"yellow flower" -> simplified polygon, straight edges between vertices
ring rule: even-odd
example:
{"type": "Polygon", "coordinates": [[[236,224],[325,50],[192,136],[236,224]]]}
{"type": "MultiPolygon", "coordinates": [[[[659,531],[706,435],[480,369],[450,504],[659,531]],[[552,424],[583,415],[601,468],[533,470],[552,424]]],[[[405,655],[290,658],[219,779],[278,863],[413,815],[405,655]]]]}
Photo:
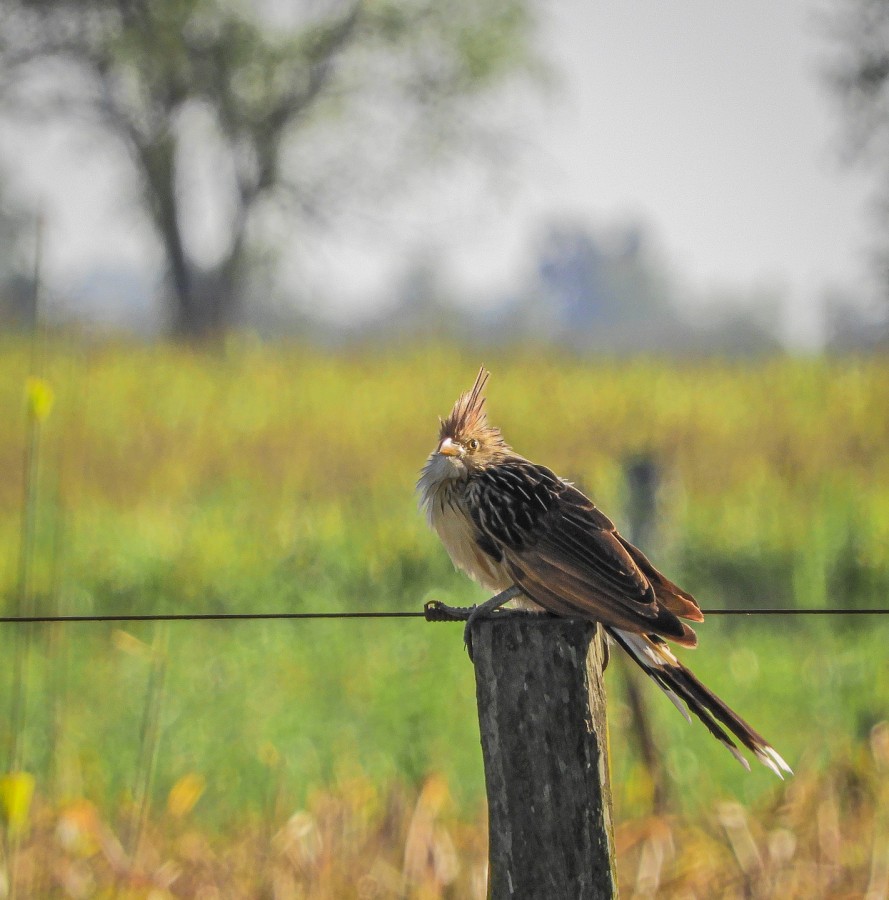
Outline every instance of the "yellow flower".
{"type": "Polygon", "coordinates": [[[26,396],[28,412],[35,421],[43,421],[51,411],[54,400],[54,391],[47,380],[31,376],[26,379],[26,396]]]}
{"type": "Polygon", "coordinates": [[[0,803],[9,832],[13,834],[23,832],[27,826],[36,781],[31,773],[21,771],[8,773],[0,778],[0,803]]]}
{"type": "Polygon", "coordinates": [[[190,812],[195,806],[205,790],[206,782],[202,775],[195,773],[187,773],[176,782],[170,791],[167,801],[167,808],[169,813],[176,818],[181,818],[190,812]]]}

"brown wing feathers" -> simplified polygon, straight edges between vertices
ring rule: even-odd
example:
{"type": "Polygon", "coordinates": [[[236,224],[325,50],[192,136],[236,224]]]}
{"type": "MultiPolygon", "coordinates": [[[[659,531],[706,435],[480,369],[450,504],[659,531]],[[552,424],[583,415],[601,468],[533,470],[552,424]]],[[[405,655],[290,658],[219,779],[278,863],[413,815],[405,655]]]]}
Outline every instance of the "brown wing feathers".
{"type": "Polygon", "coordinates": [[[641,571],[648,579],[652,586],[659,602],[676,615],[691,621],[700,622],[704,621],[704,616],[697,602],[693,596],[683,590],[658,571],[642,552],[615,532],[615,536],[623,545],[641,571]]]}
{"type": "Polygon", "coordinates": [[[675,613],[700,620],[700,611],[692,598],[659,574],[642,554],[617,534],[612,523],[579,490],[557,478],[550,470],[523,460],[516,460],[487,469],[475,476],[471,485],[469,507],[484,547],[496,548],[498,558],[506,558],[516,581],[533,601],[555,613],[590,618],[637,632],[652,631],[690,647],[697,643],[693,630],[679,621],[675,613]]]}

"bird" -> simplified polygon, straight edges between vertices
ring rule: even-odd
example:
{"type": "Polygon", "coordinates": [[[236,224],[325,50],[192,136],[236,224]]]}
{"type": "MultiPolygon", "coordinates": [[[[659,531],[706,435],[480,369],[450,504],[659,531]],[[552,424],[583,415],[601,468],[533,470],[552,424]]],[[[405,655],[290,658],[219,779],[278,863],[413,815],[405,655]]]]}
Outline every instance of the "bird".
{"type": "Polygon", "coordinates": [[[736,740],[780,778],[793,770],[768,742],[678,660],[668,641],[692,649],[698,638],[687,622],[699,623],[705,618],[695,598],[663,575],[638,548],[620,535],[614,524],[576,485],[516,453],[495,426],[488,425],[485,390],[490,373],[482,366],[471,389],[461,394],[447,418],[440,421],[438,442],[422,469],[417,484],[419,503],[456,567],[494,594],[488,601],[470,608],[437,607],[467,620],[464,635],[471,658],[471,626],[479,617],[503,615],[499,608],[511,600],[514,608],[600,623],[607,634],[664,692],[689,722],[693,713],[747,770],[751,769],[736,740]]]}

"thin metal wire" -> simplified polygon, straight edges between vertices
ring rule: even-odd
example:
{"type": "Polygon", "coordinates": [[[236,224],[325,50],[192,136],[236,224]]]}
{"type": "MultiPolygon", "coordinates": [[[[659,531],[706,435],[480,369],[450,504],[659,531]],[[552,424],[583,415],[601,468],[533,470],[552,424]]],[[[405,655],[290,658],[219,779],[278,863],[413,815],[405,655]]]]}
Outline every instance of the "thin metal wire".
{"type": "MultiPolygon", "coordinates": [[[[132,614],[0,616],[0,624],[48,623],[53,624],[103,622],[212,621],[363,619],[425,618],[425,611],[309,612],[229,613],[132,614]]],[[[789,616],[810,615],[837,615],[848,616],[871,615],[889,615],[889,608],[857,609],[813,608],[768,608],[752,609],[724,608],[702,610],[704,615],[715,616],[733,615],[748,616],[773,615],[789,616]]]]}
{"type": "Polygon", "coordinates": [[[702,610],[703,614],[712,616],[727,615],[889,615],[889,608],[855,609],[821,608],[779,608],[745,609],[729,608],[725,609],[716,609],[702,610]]]}
{"type": "MultiPolygon", "coordinates": [[[[729,616],[734,615],[745,616],[770,615],[889,615],[889,608],[848,609],[830,608],[717,608],[713,609],[702,609],[701,613],[706,616],[729,616]]],[[[557,619],[557,616],[549,616],[546,618],[557,619]]]]}
{"type": "Polygon", "coordinates": [[[156,614],[66,615],[50,616],[0,617],[0,624],[15,623],[63,623],[86,622],[133,622],[188,621],[218,621],[328,619],[416,618],[423,618],[426,614],[422,611],[315,612],[303,613],[273,612],[269,613],[202,613],[156,614]]]}

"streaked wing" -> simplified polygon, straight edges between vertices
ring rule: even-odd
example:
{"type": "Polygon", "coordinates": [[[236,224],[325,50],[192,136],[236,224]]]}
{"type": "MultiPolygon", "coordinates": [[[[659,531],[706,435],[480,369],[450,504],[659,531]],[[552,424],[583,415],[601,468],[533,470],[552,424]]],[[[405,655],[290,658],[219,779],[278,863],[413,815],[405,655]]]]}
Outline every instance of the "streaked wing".
{"type": "Polygon", "coordinates": [[[619,533],[614,534],[621,543],[653,587],[658,601],[674,614],[695,622],[704,622],[704,616],[695,598],[663,575],[648,559],[639,549],[627,541],[619,533]]]}
{"type": "Polygon", "coordinates": [[[488,552],[506,561],[516,580],[532,600],[561,615],[582,615],[636,630],[648,628],[682,639],[689,630],[658,604],[655,590],[615,530],[613,523],[580,491],[557,478],[550,470],[521,459],[487,469],[474,478],[469,493],[469,507],[480,536],[480,542],[488,552]]]}

